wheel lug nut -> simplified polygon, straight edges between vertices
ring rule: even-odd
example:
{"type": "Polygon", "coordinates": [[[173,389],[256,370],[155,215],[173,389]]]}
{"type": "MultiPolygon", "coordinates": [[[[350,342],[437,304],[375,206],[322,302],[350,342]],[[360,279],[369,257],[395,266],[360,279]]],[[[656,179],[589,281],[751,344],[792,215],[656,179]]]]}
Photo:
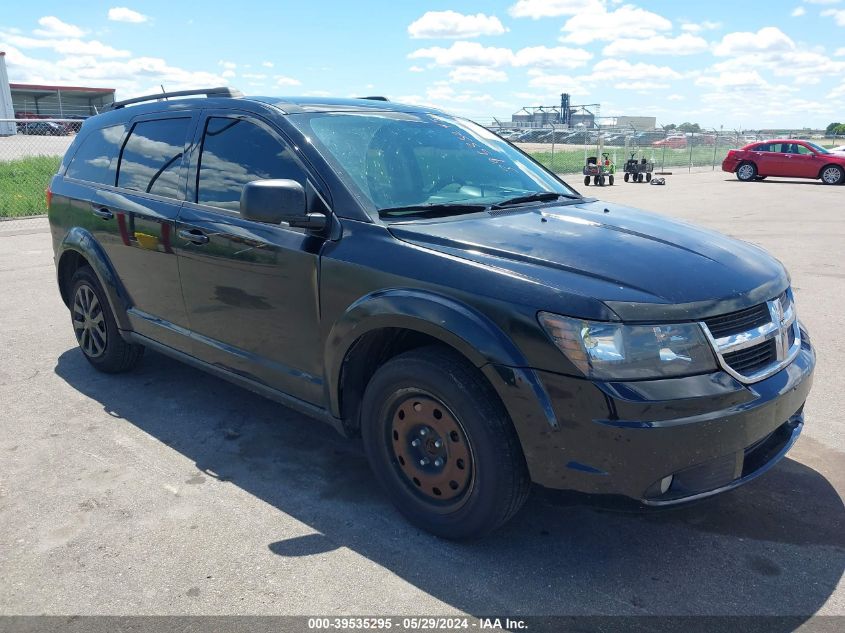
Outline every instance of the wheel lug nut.
{"type": "Polygon", "coordinates": [[[423,436],[427,435],[427,429],[423,428],[420,431],[420,435],[423,436]]]}
{"type": "Polygon", "coordinates": [[[442,445],[442,441],[439,439],[435,441],[434,445],[436,448],[440,448],[442,445]]]}
{"type": "Polygon", "coordinates": [[[417,447],[420,445],[420,441],[419,439],[415,439],[411,442],[412,446],[417,447]]]}
{"type": "Polygon", "coordinates": [[[429,460],[427,459],[421,459],[420,461],[420,465],[423,466],[427,465],[429,462],[429,460]]]}
{"type": "Polygon", "coordinates": [[[434,465],[437,467],[439,467],[443,465],[443,460],[439,458],[435,460],[434,465]]]}

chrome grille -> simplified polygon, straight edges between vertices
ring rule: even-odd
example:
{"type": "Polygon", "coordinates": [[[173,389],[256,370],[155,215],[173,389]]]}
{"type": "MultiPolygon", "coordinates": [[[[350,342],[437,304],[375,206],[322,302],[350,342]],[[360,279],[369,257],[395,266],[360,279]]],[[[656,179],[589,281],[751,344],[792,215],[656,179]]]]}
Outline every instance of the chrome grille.
{"type": "Polygon", "coordinates": [[[720,364],[725,371],[742,382],[749,383],[761,380],[775,373],[793,361],[801,347],[800,330],[795,313],[792,293],[790,288],[779,296],[760,305],[701,321],[701,325],[716,354],[720,364]]]}

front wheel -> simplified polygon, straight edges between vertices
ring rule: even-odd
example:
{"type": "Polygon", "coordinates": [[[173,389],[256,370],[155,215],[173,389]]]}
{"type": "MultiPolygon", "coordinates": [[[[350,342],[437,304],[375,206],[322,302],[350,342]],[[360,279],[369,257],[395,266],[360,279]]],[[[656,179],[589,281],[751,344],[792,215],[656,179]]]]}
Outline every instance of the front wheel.
{"type": "Polygon", "coordinates": [[[361,429],[366,452],[372,469],[393,503],[411,523],[441,537],[455,539],[479,537],[501,526],[517,512],[527,497],[530,482],[523,454],[510,418],[493,390],[476,368],[452,350],[437,345],[402,353],[379,368],[367,386],[362,405],[361,429]]]}
{"type": "Polygon", "coordinates": [[[584,180],[584,184],[585,186],[589,186],[590,182],[590,176],[585,176],[584,180]]]}
{"type": "Polygon", "coordinates": [[[76,271],[72,279],[71,294],[71,317],[75,335],[80,348],[88,362],[98,370],[108,373],[116,373],[128,371],[139,362],[145,347],[128,343],[121,337],[103,289],[98,279],[90,267],[85,266],[76,271]]]}
{"type": "Polygon", "coordinates": [[[630,173],[625,173],[623,178],[625,183],[629,182],[630,173]]]}
{"type": "Polygon", "coordinates": [[[744,182],[749,182],[755,180],[757,176],[757,168],[753,163],[745,162],[738,167],[736,173],[737,179],[744,182]]]}
{"type": "Polygon", "coordinates": [[[834,165],[826,166],[822,171],[821,177],[823,184],[834,185],[842,184],[845,177],[845,173],[841,167],[834,165]]]}
{"type": "Polygon", "coordinates": [[[608,180],[609,185],[612,186],[614,185],[614,179],[615,181],[614,175],[609,175],[608,180]]]}
{"type": "Polygon", "coordinates": [[[652,174],[649,172],[647,172],[646,175],[646,181],[649,182],[650,182],[652,178],[652,174]]]}

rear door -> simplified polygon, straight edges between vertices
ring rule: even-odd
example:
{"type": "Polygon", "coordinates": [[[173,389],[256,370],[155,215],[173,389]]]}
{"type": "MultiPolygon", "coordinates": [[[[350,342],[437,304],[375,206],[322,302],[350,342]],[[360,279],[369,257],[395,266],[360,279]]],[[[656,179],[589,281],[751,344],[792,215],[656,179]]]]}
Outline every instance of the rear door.
{"type": "Polygon", "coordinates": [[[75,201],[90,219],[86,223],[108,256],[130,299],[129,319],[135,331],[177,349],[186,350],[190,347],[187,331],[187,316],[181,292],[177,258],[171,245],[177,216],[185,196],[186,184],[186,167],[184,161],[197,116],[189,112],[177,115],[159,114],[136,117],[126,125],[121,124],[92,132],[91,141],[85,140],[68,168],[67,179],[94,179],[99,169],[101,185],[85,187],[85,196],[75,201]]]}
{"type": "Polygon", "coordinates": [[[242,187],[250,181],[273,178],[294,179],[307,188],[310,210],[328,213],[326,190],[297,157],[294,149],[272,125],[250,114],[227,110],[205,112],[197,130],[197,148],[191,160],[188,200],[181,211],[177,227],[182,285],[197,357],[316,405],[322,402],[323,356],[319,333],[318,285],[319,257],[324,240],[301,229],[250,221],[240,216],[239,204],[242,187]]]}

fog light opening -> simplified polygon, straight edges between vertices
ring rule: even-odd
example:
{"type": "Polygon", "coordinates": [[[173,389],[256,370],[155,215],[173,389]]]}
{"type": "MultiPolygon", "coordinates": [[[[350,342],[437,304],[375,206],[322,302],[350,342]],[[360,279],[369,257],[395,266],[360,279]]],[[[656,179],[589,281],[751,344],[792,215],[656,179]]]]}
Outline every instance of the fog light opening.
{"type": "Polygon", "coordinates": [[[660,494],[662,495],[666,493],[670,488],[674,478],[674,475],[669,475],[660,480],[659,486],[660,494]]]}

